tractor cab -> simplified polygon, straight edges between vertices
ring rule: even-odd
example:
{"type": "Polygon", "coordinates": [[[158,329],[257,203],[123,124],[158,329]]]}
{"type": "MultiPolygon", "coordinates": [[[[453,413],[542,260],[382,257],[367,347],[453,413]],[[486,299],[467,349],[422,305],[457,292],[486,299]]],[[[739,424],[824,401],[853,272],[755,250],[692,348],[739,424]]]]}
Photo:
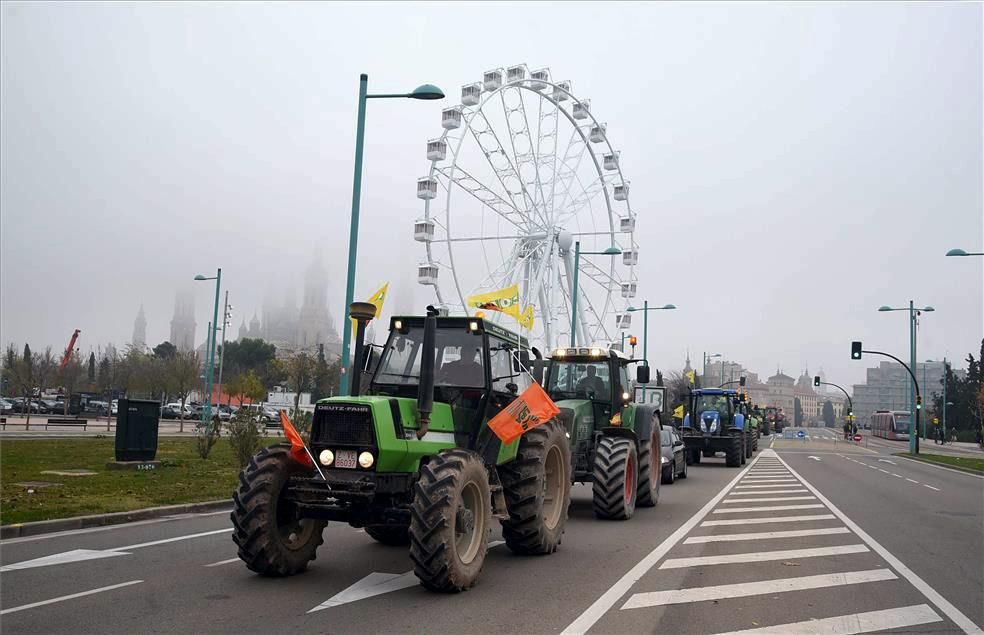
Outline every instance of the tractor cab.
{"type": "Polygon", "coordinates": [[[622,410],[631,400],[633,391],[629,380],[628,365],[634,361],[616,349],[590,348],[562,348],[555,350],[549,365],[545,382],[545,390],[556,403],[566,400],[589,400],[592,406],[595,421],[608,421],[622,410]]]}

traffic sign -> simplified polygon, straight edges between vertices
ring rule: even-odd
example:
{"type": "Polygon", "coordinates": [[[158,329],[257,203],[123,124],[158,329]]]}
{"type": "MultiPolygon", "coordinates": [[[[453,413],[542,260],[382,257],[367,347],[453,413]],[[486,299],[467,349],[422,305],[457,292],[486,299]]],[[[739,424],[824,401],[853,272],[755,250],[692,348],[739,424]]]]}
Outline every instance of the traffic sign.
{"type": "Polygon", "coordinates": [[[805,431],[801,430],[797,432],[797,437],[800,438],[804,438],[806,435],[805,431]]]}
{"type": "Polygon", "coordinates": [[[856,442],[860,442],[862,439],[862,435],[858,434],[856,434],[853,436],[853,440],[856,442]]]}

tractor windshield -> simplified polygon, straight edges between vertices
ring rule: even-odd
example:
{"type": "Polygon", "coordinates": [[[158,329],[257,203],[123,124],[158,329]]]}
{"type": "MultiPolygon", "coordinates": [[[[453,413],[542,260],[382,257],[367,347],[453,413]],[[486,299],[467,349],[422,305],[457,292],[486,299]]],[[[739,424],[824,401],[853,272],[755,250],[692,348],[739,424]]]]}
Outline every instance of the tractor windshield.
{"type": "Polygon", "coordinates": [[[609,402],[611,393],[610,388],[609,364],[605,361],[587,362],[566,361],[554,359],[551,363],[550,373],[547,391],[553,400],[576,398],[590,398],[596,401],[609,402]]]}
{"type": "Polygon", "coordinates": [[[722,419],[728,418],[728,405],[729,397],[722,395],[712,395],[702,394],[697,397],[695,405],[695,411],[698,415],[703,412],[710,411],[718,411],[722,419]]]}
{"type": "MultiPolygon", "coordinates": [[[[479,334],[473,334],[461,328],[439,327],[436,332],[435,386],[481,387],[485,385],[485,376],[483,348],[483,337],[479,334]]],[[[423,327],[409,327],[404,333],[393,331],[382,355],[374,381],[378,384],[415,385],[419,383],[421,348],[423,337],[423,327]]]]}

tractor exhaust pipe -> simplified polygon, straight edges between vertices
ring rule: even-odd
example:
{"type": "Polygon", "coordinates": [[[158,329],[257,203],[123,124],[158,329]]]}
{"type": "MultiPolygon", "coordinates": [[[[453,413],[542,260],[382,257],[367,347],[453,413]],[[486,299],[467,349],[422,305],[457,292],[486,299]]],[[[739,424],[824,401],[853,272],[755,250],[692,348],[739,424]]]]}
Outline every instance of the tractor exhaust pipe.
{"type": "Polygon", "coordinates": [[[420,374],[417,406],[419,427],[417,433],[418,441],[427,433],[430,418],[433,408],[433,398],[435,378],[436,330],[438,311],[432,306],[428,306],[424,324],[424,331],[421,351],[420,374]]]}
{"type": "Polygon", "coordinates": [[[349,306],[350,317],[357,322],[354,359],[352,371],[352,378],[350,384],[350,396],[359,396],[361,388],[361,381],[363,373],[363,360],[365,347],[364,340],[366,326],[376,315],[376,305],[365,302],[354,302],[349,306]]]}

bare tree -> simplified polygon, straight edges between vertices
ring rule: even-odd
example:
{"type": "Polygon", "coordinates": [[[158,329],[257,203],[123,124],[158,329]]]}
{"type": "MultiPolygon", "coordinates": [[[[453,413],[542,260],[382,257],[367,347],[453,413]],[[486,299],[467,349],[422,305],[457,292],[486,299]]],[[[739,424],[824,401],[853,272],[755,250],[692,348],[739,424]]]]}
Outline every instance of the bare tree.
{"type": "Polygon", "coordinates": [[[184,353],[176,353],[171,357],[165,360],[168,390],[176,398],[180,400],[181,406],[179,432],[183,432],[185,417],[185,406],[188,395],[196,386],[199,377],[200,361],[196,352],[191,351],[184,353]]]}
{"type": "Polygon", "coordinates": [[[310,390],[314,380],[316,365],[315,359],[306,353],[301,352],[295,355],[285,363],[286,379],[288,388],[295,393],[294,404],[292,416],[296,417],[299,410],[299,402],[301,393],[306,390],[310,390]]]}
{"type": "Polygon", "coordinates": [[[72,354],[68,362],[64,368],[59,369],[58,376],[61,385],[65,391],[65,399],[63,409],[63,415],[67,415],[71,396],[73,395],[82,379],[85,371],[79,352],[76,350],[72,354]]]}
{"type": "Polygon", "coordinates": [[[39,403],[44,392],[55,378],[58,371],[58,363],[53,354],[51,347],[47,347],[43,354],[34,353],[34,383],[37,390],[38,398],[39,403]]]}

